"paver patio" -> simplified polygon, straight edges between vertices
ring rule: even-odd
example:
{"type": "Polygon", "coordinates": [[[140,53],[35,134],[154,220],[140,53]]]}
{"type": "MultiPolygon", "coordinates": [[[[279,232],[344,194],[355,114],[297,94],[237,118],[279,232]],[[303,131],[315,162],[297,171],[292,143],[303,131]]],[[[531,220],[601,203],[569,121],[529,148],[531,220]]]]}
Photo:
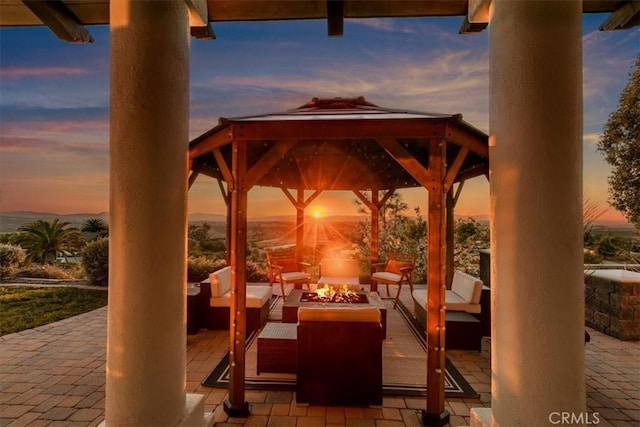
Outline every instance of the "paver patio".
{"type": "MultiPolygon", "coordinates": [[[[107,312],[106,307],[79,316],[0,338],[0,426],[96,426],[104,419],[105,402],[106,322],[107,312]]],[[[228,331],[202,331],[187,338],[187,368],[186,391],[206,395],[206,410],[214,413],[217,426],[239,425],[284,427],[289,426],[373,426],[377,427],[420,426],[420,414],[426,399],[414,397],[384,397],[383,407],[366,408],[297,406],[294,392],[246,391],[246,398],[251,408],[251,416],[247,418],[228,418],[221,408],[227,391],[199,385],[228,349],[228,331]]],[[[588,413],[599,412],[599,426],[640,426],[640,342],[622,341],[587,328],[592,340],[586,346],[586,376],[588,413]]],[[[448,351],[447,355],[479,395],[479,399],[447,399],[446,406],[451,415],[450,426],[469,425],[469,408],[490,406],[491,377],[490,366],[490,339],[483,338],[483,352],[448,351]]],[[[409,291],[403,289],[401,298],[408,307],[412,307],[409,291]]]]}

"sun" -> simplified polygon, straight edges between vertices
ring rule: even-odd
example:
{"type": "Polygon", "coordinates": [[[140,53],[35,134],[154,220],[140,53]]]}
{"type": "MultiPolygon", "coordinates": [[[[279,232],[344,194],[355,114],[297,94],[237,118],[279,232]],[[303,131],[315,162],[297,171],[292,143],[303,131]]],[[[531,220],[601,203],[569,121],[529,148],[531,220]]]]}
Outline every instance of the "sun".
{"type": "Polygon", "coordinates": [[[317,206],[315,206],[311,208],[311,213],[314,218],[320,218],[323,216],[324,216],[325,211],[323,207],[317,206]]]}

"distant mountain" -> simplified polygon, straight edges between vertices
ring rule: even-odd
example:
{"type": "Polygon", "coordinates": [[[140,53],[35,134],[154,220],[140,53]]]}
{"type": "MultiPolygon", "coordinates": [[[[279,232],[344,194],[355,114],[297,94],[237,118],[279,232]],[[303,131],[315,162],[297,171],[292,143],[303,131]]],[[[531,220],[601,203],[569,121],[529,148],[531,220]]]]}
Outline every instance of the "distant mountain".
{"type": "Polygon", "coordinates": [[[38,220],[50,221],[57,218],[63,222],[69,222],[71,227],[81,227],[84,222],[88,219],[95,218],[99,218],[106,222],[108,221],[108,213],[104,212],[98,213],[80,213],[66,214],[50,213],[21,211],[14,212],[0,212],[0,232],[10,232],[15,231],[22,226],[38,220]]]}

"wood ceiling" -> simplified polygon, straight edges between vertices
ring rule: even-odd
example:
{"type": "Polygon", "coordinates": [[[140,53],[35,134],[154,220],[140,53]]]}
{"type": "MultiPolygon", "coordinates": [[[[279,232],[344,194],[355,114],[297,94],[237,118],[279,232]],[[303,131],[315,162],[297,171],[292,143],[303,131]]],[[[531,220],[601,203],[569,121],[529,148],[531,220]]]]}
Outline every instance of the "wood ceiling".
{"type": "MultiPolygon", "coordinates": [[[[216,38],[212,23],[234,21],[327,19],[327,31],[330,36],[342,34],[344,19],[444,16],[461,16],[460,33],[482,31],[487,25],[487,11],[490,0],[413,0],[409,1],[389,0],[231,0],[185,0],[191,12],[192,35],[199,38],[216,38]]],[[[0,27],[46,25],[60,38],[67,41],[83,43],[92,42],[92,37],[84,25],[104,25],[109,23],[109,0],[68,0],[50,1],[28,0],[0,0],[0,27]]],[[[610,13],[609,18],[601,25],[600,30],[626,29],[640,24],[640,0],[583,0],[583,13],[610,13]]]]}

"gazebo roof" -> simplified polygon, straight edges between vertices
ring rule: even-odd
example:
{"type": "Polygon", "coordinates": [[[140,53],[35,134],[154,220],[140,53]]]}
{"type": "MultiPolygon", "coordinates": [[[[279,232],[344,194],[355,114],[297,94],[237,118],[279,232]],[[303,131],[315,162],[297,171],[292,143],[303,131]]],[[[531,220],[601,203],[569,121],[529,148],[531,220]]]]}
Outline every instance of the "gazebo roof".
{"type": "Polygon", "coordinates": [[[189,147],[189,155],[193,171],[227,181],[231,163],[231,144],[233,140],[246,141],[248,150],[247,160],[251,185],[256,185],[291,189],[326,190],[352,190],[395,189],[424,186],[424,179],[419,175],[428,167],[429,151],[429,140],[436,139],[446,143],[446,161],[449,166],[459,162],[455,176],[447,177],[454,182],[488,173],[488,136],[462,120],[462,114],[439,114],[379,107],[361,98],[313,99],[301,107],[281,112],[233,118],[221,118],[218,125],[192,141],[189,147]],[[221,167],[219,159],[225,161],[221,167]]]}

